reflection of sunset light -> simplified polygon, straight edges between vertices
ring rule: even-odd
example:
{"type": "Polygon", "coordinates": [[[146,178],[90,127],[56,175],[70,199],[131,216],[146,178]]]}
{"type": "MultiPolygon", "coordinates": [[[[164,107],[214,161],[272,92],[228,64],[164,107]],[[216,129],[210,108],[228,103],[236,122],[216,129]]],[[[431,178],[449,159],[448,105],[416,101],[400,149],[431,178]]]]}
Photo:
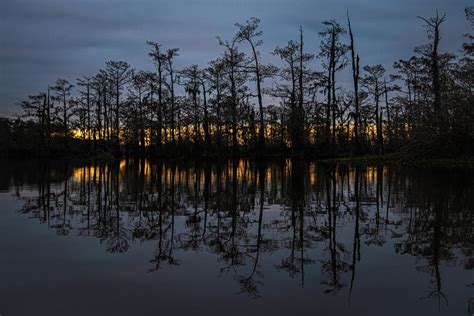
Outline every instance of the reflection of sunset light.
{"type": "MultiPolygon", "coordinates": [[[[161,165],[153,165],[148,159],[142,160],[130,160],[122,159],[114,165],[95,165],[84,167],[78,167],[73,169],[72,176],[73,180],[79,182],[87,181],[85,182],[99,181],[99,176],[101,181],[109,181],[109,177],[118,171],[119,180],[123,182],[126,176],[131,173],[144,176],[147,183],[152,180],[152,172],[155,177],[158,173],[157,167],[161,166],[162,181],[169,184],[174,181],[175,185],[186,183],[193,184],[199,181],[199,188],[205,188],[206,181],[210,181],[210,186],[216,186],[219,176],[222,186],[227,182],[236,180],[237,183],[245,183],[258,186],[260,173],[258,165],[246,160],[239,160],[236,162],[236,177],[234,180],[234,161],[229,161],[220,168],[220,175],[214,165],[209,165],[210,169],[208,178],[206,178],[206,170],[204,165],[196,165],[192,167],[185,167],[179,164],[173,165],[165,163],[161,165]]],[[[267,164],[264,175],[267,188],[285,179],[288,179],[294,176],[291,159],[287,159],[281,168],[275,168],[267,164]]],[[[306,176],[304,180],[309,186],[313,187],[318,185],[318,171],[317,163],[310,163],[304,167],[306,176]]],[[[367,184],[375,184],[377,180],[377,176],[378,170],[376,166],[371,166],[366,168],[363,175],[367,184]]],[[[355,179],[355,168],[349,168],[346,175],[349,182],[353,183],[355,179]]],[[[345,171],[337,170],[337,178],[343,179],[345,171]]],[[[387,169],[384,168],[380,171],[383,175],[387,173],[387,169]]]]}
{"type": "Polygon", "coordinates": [[[315,164],[311,164],[309,167],[309,177],[310,185],[313,186],[316,184],[316,166],[315,164]]]}
{"type": "Polygon", "coordinates": [[[97,177],[99,173],[98,170],[99,166],[87,166],[89,167],[84,167],[74,168],[73,170],[73,174],[72,176],[74,180],[79,181],[83,180],[86,181],[92,181],[97,177]]]}
{"type": "Polygon", "coordinates": [[[126,160],[121,160],[119,164],[119,168],[121,172],[122,171],[125,170],[126,164],[127,166],[126,160]]]}

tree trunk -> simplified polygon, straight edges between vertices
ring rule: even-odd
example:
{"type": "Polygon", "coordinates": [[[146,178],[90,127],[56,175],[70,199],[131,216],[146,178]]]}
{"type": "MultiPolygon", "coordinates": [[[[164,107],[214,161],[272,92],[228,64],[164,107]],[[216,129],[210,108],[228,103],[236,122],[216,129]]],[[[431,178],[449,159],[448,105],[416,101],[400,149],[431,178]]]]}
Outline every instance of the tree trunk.
{"type": "Polygon", "coordinates": [[[350,21],[349,14],[347,14],[348,24],[350,39],[351,54],[352,68],[353,81],[354,89],[354,104],[355,108],[354,115],[354,127],[355,147],[355,151],[356,155],[361,153],[360,147],[359,130],[359,115],[360,117],[359,108],[359,55],[356,55],[355,48],[354,38],[352,30],[350,21]]]}

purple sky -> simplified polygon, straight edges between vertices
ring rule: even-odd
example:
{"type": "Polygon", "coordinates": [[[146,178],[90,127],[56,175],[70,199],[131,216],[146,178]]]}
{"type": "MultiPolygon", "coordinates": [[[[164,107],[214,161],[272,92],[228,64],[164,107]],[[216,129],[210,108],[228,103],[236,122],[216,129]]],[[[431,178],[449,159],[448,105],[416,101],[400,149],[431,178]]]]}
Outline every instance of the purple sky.
{"type": "MultiPolygon", "coordinates": [[[[262,48],[262,58],[273,61],[269,54],[277,45],[284,46],[288,40],[297,38],[299,25],[305,29],[306,49],[317,54],[320,41],[318,35],[323,20],[334,18],[345,25],[346,10],[350,11],[357,44],[361,57],[361,65],[381,63],[389,70],[394,61],[411,56],[414,46],[427,42],[421,21],[416,16],[432,16],[437,8],[442,13],[447,12],[447,21],[443,26],[442,49],[457,52],[463,41],[462,34],[469,32],[470,27],[464,16],[464,7],[474,4],[468,0],[287,0],[83,0],[0,0],[0,116],[9,116],[18,111],[15,103],[34,93],[44,89],[59,76],[73,81],[82,75],[93,75],[108,60],[126,60],[135,68],[152,70],[152,64],[147,55],[146,39],[161,42],[165,48],[180,47],[180,55],[177,60],[178,67],[195,63],[204,65],[222,53],[215,36],[230,38],[235,31],[234,22],[243,22],[253,16],[260,18],[265,42],[262,48]]],[[[347,75],[342,73],[339,80],[343,82],[347,75]]],[[[315,67],[320,65],[316,60],[315,67]]]]}

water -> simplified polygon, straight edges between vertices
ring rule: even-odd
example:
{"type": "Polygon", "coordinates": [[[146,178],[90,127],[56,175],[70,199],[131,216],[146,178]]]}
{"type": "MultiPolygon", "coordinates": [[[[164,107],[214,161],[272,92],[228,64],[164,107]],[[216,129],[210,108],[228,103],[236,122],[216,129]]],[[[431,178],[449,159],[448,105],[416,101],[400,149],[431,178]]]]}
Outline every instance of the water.
{"type": "Polygon", "coordinates": [[[84,164],[68,162],[4,161],[0,168],[0,311],[1,315],[189,315],[295,315],[299,313],[330,315],[469,315],[474,313],[474,174],[466,171],[421,170],[380,166],[358,167],[345,165],[323,166],[316,163],[283,161],[260,163],[242,160],[218,163],[125,161],[97,164],[84,164]]]}

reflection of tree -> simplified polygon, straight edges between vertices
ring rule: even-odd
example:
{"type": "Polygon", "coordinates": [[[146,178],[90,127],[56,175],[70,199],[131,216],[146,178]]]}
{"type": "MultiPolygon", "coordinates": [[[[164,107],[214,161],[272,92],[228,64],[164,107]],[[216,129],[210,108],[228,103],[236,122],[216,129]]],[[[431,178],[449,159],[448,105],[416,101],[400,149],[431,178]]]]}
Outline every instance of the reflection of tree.
{"type": "MultiPolygon", "coordinates": [[[[446,297],[442,291],[442,285],[441,276],[439,268],[441,257],[440,251],[441,251],[441,236],[442,232],[441,229],[442,222],[441,215],[441,211],[438,200],[437,198],[434,206],[435,220],[433,231],[432,249],[432,253],[430,261],[431,269],[431,274],[434,275],[435,280],[434,284],[435,286],[426,298],[437,297],[438,301],[438,304],[440,304],[440,300],[441,298],[445,300],[446,304],[448,303],[446,297]]],[[[450,256],[446,252],[445,255],[450,256]]]]}
{"type": "Polygon", "coordinates": [[[171,164],[169,172],[165,172],[164,180],[163,180],[165,191],[165,200],[162,204],[162,195],[163,195],[161,183],[162,171],[160,167],[158,170],[158,202],[159,212],[158,227],[159,231],[158,236],[158,243],[156,252],[150,262],[154,264],[152,271],[160,268],[162,263],[165,263],[169,265],[178,265],[179,261],[174,256],[175,222],[175,178],[176,168],[174,164],[171,164]]]}
{"type": "MultiPolygon", "coordinates": [[[[186,225],[190,231],[190,235],[186,236],[183,247],[187,249],[198,250],[202,238],[201,233],[201,213],[204,213],[204,218],[208,219],[207,218],[207,204],[205,205],[203,210],[199,210],[200,199],[201,181],[201,174],[199,169],[196,166],[194,169],[194,191],[191,198],[193,206],[193,212],[189,213],[186,219],[186,225]]],[[[205,182],[204,187],[205,187],[204,198],[206,201],[206,195],[208,195],[207,187],[205,182]]],[[[204,225],[203,232],[205,229],[206,223],[204,221],[204,225]]]]}
{"type": "Polygon", "coordinates": [[[436,298],[439,308],[442,302],[448,303],[447,296],[443,291],[440,264],[450,262],[454,264],[460,259],[467,263],[473,255],[465,252],[463,248],[469,244],[472,250],[473,233],[472,228],[473,220],[468,210],[472,209],[472,201],[469,197],[469,190],[464,189],[469,186],[462,179],[456,179],[446,176],[440,181],[427,176],[426,182],[415,177],[409,184],[411,193],[407,197],[407,204],[418,206],[410,208],[409,219],[403,241],[395,246],[398,253],[409,254],[423,259],[426,264],[418,265],[417,270],[430,274],[432,278],[428,293],[421,298],[426,299],[436,298]],[[465,255],[462,259],[458,257],[456,249],[460,249],[465,255]]]}
{"type": "Polygon", "coordinates": [[[221,256],[226,265],[221,269],[221,273],[233,272],[234,277],[240,281],[241,277],[238,272],[238,267],[245,265],[245,252],[240,242],[242,242],[244,246],[248,236],[247,232],[248,222],[245,212],[239,212],[238,206],[239,202],[238,195],[238,161],[234,160],[232,163],[232,173],[231,190],[230,207],[226,217],[230,217],[230,224],[227,219],[223,223],[222,227],[224,236],[223,240],[221,256]]]}
{"type": "Polygon", "coordinates": [[[368,245],[383,246],[386,242],[383,235],[380,232],[380,223],[381,217],[380,213],[381,209],[381,203],[383,207],[383,170],[381,165],[377,165],[376,170],[376,192],[375,203],[376,207],[375,218],[369,220],[369,224],[365,230],[365,234],[367,237],[366,244],[368,245]]]}
{"type": "MultiPolygon", "coordinates": [[[[311,237],[304,224],[313,218],[305,220],[305,209],[306,205],[305,196],[305,170],[302,162],[296,159],[291,162],[291,172],[288,196],[291,209],[289,219],[283,218],[280,225],[279,230],[285,232],[291,229],[291,235],[285,243],[289,244],[290,251],[289,256],[282,259],[280,264],[275,267],[278,269],[285,270],[293,278],[300,274],[301,280],[301,286],[304,287],[304,266],[315,262],[305,256],[305,246],[310,246],[311,244],[307,239],[311,237]]],[[[310,230],[314,227],[309,227],[310,230]]]]}
{"type": "Polygon", "coordinates": [[[110,214],[109,218],[106,223],[106,228],[107,232],[105,236],[101,241],[105,241],[107,249],[107,252],[114,253],[119,253],[126,252],[129,248],[130,231],[124,226],[124,222],[122,219],[122,213],[120,207],[120,187],[119,170],[119,166],[116,162],[111,168],[114,168],[111,178],[111,184],[113,188],[114,204],[109,205],[110,209],[109,215],[110,214]],[[115,216],[112,215],[112,210],[115,209],[115,216]]]}
{"type": "Polygon", "coordinates": [[[352,261],[351,268],[352,272],[350,281],[349,298],[349,302],[350,302],[356,274],[356,266],[357,262],[361,260],[359,223],[360,219],[360,168],[356,166],[354,176],[354,204],[355,202],[354,211],[355,222],[354,225],[354,234],[352,256],[352,261]]]}
{"type": "Polygon", "coordinates": [[[241,275],[236,277],[239,281],[241,288],[241,292],[244,292],[253,297],[259,297],[258,285],[264,284],[263,282],[255,279],[254,277],[263,278],[263,274],[259,271],[257,271],[258,263],[259,265],[260,252],[263,241],[262,233],[263,219],[263,214],[265,195],[265,175],[266,169],[265,165],[261,165],[258,169],[259,169],[259,191],[260,193],[258,218],[257,223],[257,234],[255,242],[255,246],[249,247],[245,253],[253,262],[253,265],[250,274],[246,276],[241,275]]]}
{"type": "MultiPolygon", "coordinates": [[[[63,184],[64,185],[63,190],[59,195],[62,196],[62,213],[54,214],[53,217],[58,220],[54,223],[49,226],[55,229],[57,235],[65,236],[69,234],[69,232],[72,228],[71,224],[67,217],[69,193],[68,188],[68,180],[65,180],[63,184]]],[[[67,173],[67,164],[65,167],[65,173],[67,173]]]]}
{"type": "Polygon", "coordinates": [[[25,169],[13,168],[15,174],[4,173],[1,177],[11,177],[16,189],[16,195],[24,201],[21,212],[44,224],[60,236],[76,234],[102,241],[107,252],[121,253],[138,243],[152,242],[155,247],[150,261],[153,272],[167,265],[178,265],[180,255],[185,251],[211,252],[219,262],[221,275],[228,275],[236,281],[241,291],[252,297],[259,297],[263,283],[263,272],[269,267],[265,254],[270,252],[277,261],[274,267],[304,285],[306,275],[316,266],[327,294],[337,294],[347,285],[350,298],[356,288],[362,249],[388,247],[388,240],[393,241],[397,253],[407,254],[422,259],[417,270],[431,274],[433,282],[424,297],[447,301],[448,294],[443,286],[442,267],[449,263],[469,269],[473,268],[473,216],[472,182],[465,176],[450,174],[428,175],[381,167],[320,166],[299,160],[290,160],[279,163],[266,163],[238,160],[219,162],[144,161],[131,159],[126,161],[77,166],[72,163],[43,163],[25,169]],[[266,213],[267,205],[282,207],[280,213],[266,213]],[[22,189],[25,183],[38,189],[32,193],[22,189]],[[29,178],[29,174],[37,174],[37,178],[29,178]]]}
{"type": "Polygon", "coordinates": [[[328,246],[330,255],[328,260],[323,260],[322,265],[323,273],[327,275],[327,278],[321,282],[327,286],[326,293],[331,294],[335,294],[343,288],[344,284],[339,273],[348,271],[349,265],[341,259],[346,252],[345,245],[337,240],[337,221],[339,214],[339,202],[337,194],[336,176],[335,169],[331,168],[327,171],[325,179],[327,218],[326,228],[324,232],[329,242],[328,246]]]}

